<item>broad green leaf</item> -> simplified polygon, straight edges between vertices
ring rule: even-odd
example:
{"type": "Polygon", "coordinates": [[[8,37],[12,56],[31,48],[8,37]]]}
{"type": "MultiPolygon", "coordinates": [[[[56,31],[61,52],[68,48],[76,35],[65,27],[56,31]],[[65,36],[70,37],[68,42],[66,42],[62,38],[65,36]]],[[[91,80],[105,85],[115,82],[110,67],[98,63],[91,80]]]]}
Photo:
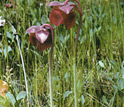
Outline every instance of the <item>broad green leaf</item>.
{"type": "Polygon", "coordinates": [[[64,101],[65,99],[66,98],[73,92],[71,91],[66,91],[64,94],[64,101]]]}
{"type": "Polygon", "coordinates": [[[12,94],[9,92],[6,93],[7,98],[12,105],[14,106],[16,102],[15,98],[14,98],[13,94],[12,94]]]}
{"type": "Polygon", "coordinates": [[[26,92],[25,91],[21,91],[17,96],[16,98],[17,100],[24,99],[26,96],[26,92]]]}

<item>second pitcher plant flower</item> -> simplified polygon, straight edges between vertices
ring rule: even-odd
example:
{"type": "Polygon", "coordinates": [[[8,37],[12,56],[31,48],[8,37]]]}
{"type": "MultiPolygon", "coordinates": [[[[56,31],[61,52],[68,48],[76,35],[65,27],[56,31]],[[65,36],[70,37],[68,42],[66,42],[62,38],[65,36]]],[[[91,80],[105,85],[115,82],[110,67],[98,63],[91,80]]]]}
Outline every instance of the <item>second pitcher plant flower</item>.
{"type": "Polygon", "coordinates": [[[80,10],[77,9],[77,5],[75,3],[71,2],[63,2],[63,3],[56,1],[52,1],[54,2],[50,2],[48,5],[48,6],[52,6],[53,7],[49,16],[50,22],[56,26],[58,26],[64,24],[67,30],[68,29],[69,29],[74,26],[76,18],[76,15],[74,10],[76,10],[81,14],[80,10]]]}

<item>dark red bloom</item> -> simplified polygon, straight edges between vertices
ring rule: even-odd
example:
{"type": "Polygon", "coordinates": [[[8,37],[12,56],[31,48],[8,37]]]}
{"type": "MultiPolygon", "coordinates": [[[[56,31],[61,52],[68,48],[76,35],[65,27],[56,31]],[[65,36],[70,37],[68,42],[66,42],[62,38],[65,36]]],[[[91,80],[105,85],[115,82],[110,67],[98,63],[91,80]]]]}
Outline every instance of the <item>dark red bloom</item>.
{"type": "Polygon", "coordinates": [[[64,24],[67,30],[68,29],[69,29],[74,26],[76,18],[76,15],[74,10],[76,10],[80,13],[81,12],[77,9],[77,5],[75,3],[71,2],[64,3],[66,2],[62,3],[57,1],[52,1],[54,2],[51,2],[47,5],[49,6],[53,6],[53,7],[49,16],[50,22],[56,26],[58,26],[64,24]]]}
{"type": "Polygon", "coordinates": [[[39,51],[43,51],[48,48],[51,47],[52,43],[52,37],[51,32],[49,27],[41,26],[33,26],[29,27],[26,31],[26,33],[30,34],[29,39],[32,45],[36,46],[37,47],[39,51]]]}
{"type": "Polygon", "coordinates": [[[6,5],[5,3],[5,7],[8,8],[12,8],[13,7],[11,3],[7,3],[6,5]]]}

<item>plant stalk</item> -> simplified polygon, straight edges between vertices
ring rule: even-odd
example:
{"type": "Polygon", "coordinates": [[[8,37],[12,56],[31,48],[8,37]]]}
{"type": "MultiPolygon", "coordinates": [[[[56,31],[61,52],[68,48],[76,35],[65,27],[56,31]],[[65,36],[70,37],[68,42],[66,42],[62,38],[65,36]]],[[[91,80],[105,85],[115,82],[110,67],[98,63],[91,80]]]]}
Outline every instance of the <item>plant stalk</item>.
{"type": "Polygon", "coordinates": [[[53,99],[52,86],[52,74],[51,70],[52,66],[52,59],[53,49],[53,45],[51,48],[50,54],[49,67],[49,81],[50,93],[50,107],[53,107],[53,99]]]}
{"type": "Polygon", "coordinates": [[[74,97],[75,107],[77,107],[77,96],[76,83],[76,77],[77,63],[77,47],[79,34],[81,28],[82,22],[82,13],[81,6],[78,0],[74,0],[78,3],[80,14],[79,26],[77,32],[75,43],[74,54],[74,63],[73,68],[74,72],[73,70],[74,84],[74,97]]]}
{"type": "Polygon", "coordinates": [[[53,98],[52,85],[52,71],[51,73],[52,65],[52,57],[53,53],[54,41],[54,31],[53,33],[54,28],[49,24],[45,24],[41,26],[44,27],[49,27],[51,30],[52,40],[52,44],[50,53],[49,66],[49,81],[50,95],[50,107],[53,107],[53,98]]]}
{"type": "Polygon", "coordinates": [[[29,107],[29,101],[28,90],[28,86],[27,82],[25,69],[23,57],[19,43],[18,35],[16,35],[16,38],[19,49],[20,54],[23,68],[24,75],[25,81],[26,90],[27,96],[27,106],[29,107]]]}

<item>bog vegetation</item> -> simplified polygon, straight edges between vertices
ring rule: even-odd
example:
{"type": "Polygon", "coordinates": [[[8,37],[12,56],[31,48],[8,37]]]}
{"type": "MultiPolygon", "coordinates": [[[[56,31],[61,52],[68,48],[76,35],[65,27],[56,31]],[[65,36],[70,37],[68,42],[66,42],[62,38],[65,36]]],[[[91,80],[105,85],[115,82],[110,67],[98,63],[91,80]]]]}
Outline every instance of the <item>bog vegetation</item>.
{"type": "MultiPolygon", "coordinates": [[[[73,63],[74,55],[75,40],[77,32],[77,28],[80,22],[77,20],[74,26],[67,31],[65,26],[61,26],[57,27],[50,23],[49,16],[50,11],[51,13],[51,8],[47,7],[47,4],[51,1],[47,0],[1,0],[0,3],[0,107],[28,107],[26,106],[35,107],[50,107],[49,82],[49,60],[50,48],[45,50],[41,52],[34,46],[29,42],[29,36],[26,32],[27,28],[33,25],[40,26],[47,23],[52,25],[55,29],[54,30],[54,45],[52,65],[52,79],[53,101],[53,107],[73,107],[75,106],[74,102],[75,98],[74,93],[74,77],[73,73],[74,65],[73,63]],[[27,92],[25,82],[25,76],[24,74],[23,63],[25,67],[26,76],[27,80],[28,94],[28,103],[27,100],[27,92]],[[23,56],[24,64],[21,58],[20,48],[23,56]]],[[[124,107],[124,16],[124,4],[123,0],[79,0],[83,12],[82,23],[81,29],[79,34],[77,50],[76,78],[77,107],[124,107]]],[[[76,19],[80,18],[80,17],[77,11],[76,15],[76,19]]],[[[64,2],[64,0],[59,0],[60,2],[64,2]]],[[[73,2],[76,0],[69,0],[73,2]]]]}

